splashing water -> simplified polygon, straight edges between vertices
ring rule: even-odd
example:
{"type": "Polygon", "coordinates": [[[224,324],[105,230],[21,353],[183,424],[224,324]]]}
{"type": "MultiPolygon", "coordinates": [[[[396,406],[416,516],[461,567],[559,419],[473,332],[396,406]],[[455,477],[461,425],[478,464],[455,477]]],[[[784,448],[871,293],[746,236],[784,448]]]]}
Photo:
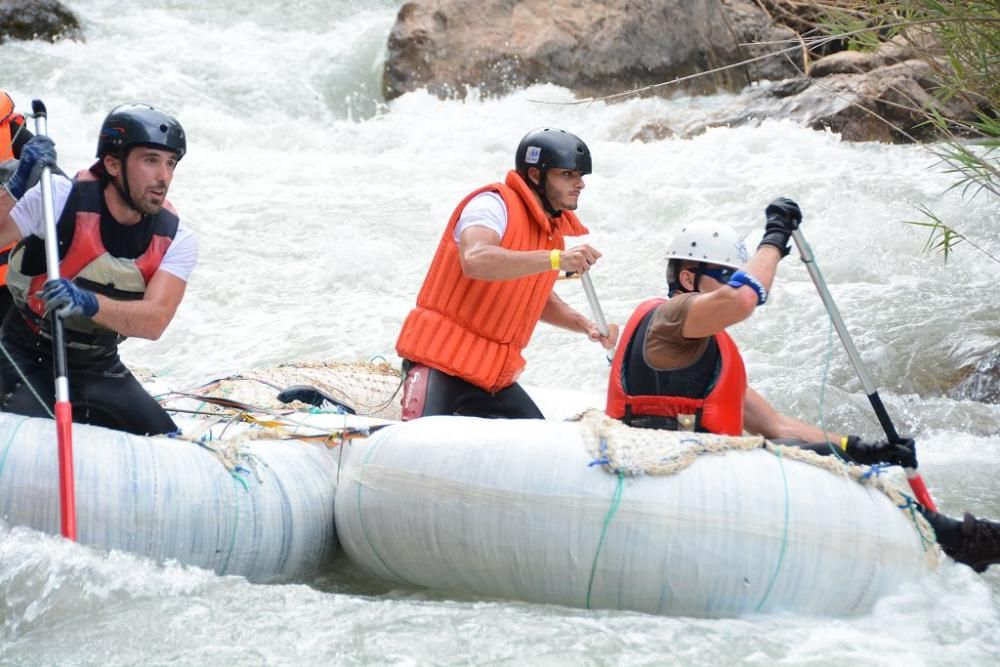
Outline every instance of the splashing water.
{"type": "MultiPolygon", "coordinates": [[[[300,359],[394,358],[394,343],[452,207],[472,188],[503,177],[519,137],[532,126],[565,126],[588,140],[596,164],[577,211],[593,233],[585,240],[605,254],[592,275],[608,320],[623,322],[640,299],[662,292],[665,242],[686,222],[708,218],[730,223],[756,243],[767,201],[782,194],[798,199],[806,215],[803,230],[899,431],[919,437],[922,471],[942,510],[1000,516],[1000,406],[950,398],[949,392],[1000,340],[1000,296],[994,288],[999,267],[965,247],[947,264],[921,255],[923,233],[899,221],[920,218],[915,206],[923,203],[996,255],[1000,252],[1000,211],[987,199],[962,200],[921,147],[844,143],[837,136],[771,120],[751,128],[714,128],[697,137],[640,144],[628,140],[650,117],[667,117],[679,125],[738,99],[732,95],[570,106],[571,92],[541,85],[498,99],[443,101],[419,91],[384,104],[379,80],[386,39],[401,1],[272,3],[83,0],[69,3],[83,20],[86,43],[5,43],[0,48],[6,87],[23,109],[33,96],[45,99],[62,166],[69,172],[90,163],[101,118],[117,102],[148,101],[179,115],[189,136],[189,149],[171,188],[171,200],[200,237],[201,259],[176,318],[161,341],[127,341],[122,357],[181,386],[249,368],[300,359]]],[[[308,585],[261,586],[171,564],[159,566],[128,555],[89,550],[23,529],[0,529],[0,662],[7,664],[196,664],[465,663],[624,664],[643,663],[994,664],[1000,656],[1000,575],[953,566],[885,600],[864,617],[834,620],[786,616],[713,621],[570,609],[387,589],[342,569],[308,585]]],[[[782,264],[770,304],[734,330],[756,388],[783,410],[834,429],[877,437],[879,428],[802,264],[793,257],[782,264]]],[[[600,395],[608,377],[603,353],[579,336],[540,325],[527,352],[526,382],[550,391],[573,386],[600,395]]],[[[564,281],[556,287],[566,301],[586,313],[587,304],[578,282],[564,281]]]]}

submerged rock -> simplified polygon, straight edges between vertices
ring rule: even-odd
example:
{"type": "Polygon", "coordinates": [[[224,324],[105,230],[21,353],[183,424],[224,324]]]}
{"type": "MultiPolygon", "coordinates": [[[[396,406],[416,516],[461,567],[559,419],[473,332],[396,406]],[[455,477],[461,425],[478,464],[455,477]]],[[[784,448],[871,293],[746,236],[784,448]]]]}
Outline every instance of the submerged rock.
{"type": "Polygon", "coordinates": [[[983,359],[975,368],[972,373],[957,385],[951,393],[951,397],[960,400],[971,400],[996,404],[1000,403],[1000,350],[983,359]]]}
{"type": "Polygon", "coordinates": [[[0,0],[0,44],[8,39],[21,40],[43,39],[49,41],[66,38],[82,41],[83,35],[79,21],[74,13],[57,0],[0,0]]]}
{"type": "MultiPolygon", "coordinates": [[[[766,13],[751,2],[740,0],[606,0],[599,3],[582,0],[416,0],[402,6],[388,41],[388,55],[384,72],[384,92],[387,100],[422,87],[442,97],[463,96],[471,86],[490,96],[535,83],[551,83],[571,89],[582,95],[606,95],[655,84],[737,63],[783,47],[774,44],[755,46],[750,42],[772,42],[795,37],[791,30],[773,25],[766,13]]],[[[779,56],[683,81],[669,89],[701,93],[739,89],[761,78],[785,78],[795,73],[794,64],[779,56]]]]}

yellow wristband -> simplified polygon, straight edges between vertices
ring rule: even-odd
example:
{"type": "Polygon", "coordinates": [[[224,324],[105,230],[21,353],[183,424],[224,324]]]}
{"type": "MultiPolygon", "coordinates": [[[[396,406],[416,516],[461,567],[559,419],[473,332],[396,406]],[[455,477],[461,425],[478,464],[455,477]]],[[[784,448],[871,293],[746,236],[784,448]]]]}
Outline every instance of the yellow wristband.
{"type": "Polygon", "coordinates": [[[848,436],[844,436],[841,438],[840,445],[842,449],[845,453],[848,445],[848,436]]]}
{"type": "Polygon", "coordinates": [[[558,249],[552,249],[549,256],[551,269],[558,271],[561,265],[561,251],[558,249]]]}

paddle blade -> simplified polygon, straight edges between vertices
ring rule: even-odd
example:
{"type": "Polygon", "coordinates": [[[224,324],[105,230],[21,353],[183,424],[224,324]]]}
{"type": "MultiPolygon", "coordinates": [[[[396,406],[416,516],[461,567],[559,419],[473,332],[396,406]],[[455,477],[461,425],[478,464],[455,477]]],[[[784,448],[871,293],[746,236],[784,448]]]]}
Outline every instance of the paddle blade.
{"type": "Polygon", "coordinates": [[[930,495],[921,475],[918,473],[907,470],[907,480],[918,502],[926,508],[932,511],[937,512],[936,506],[930,495]]]}

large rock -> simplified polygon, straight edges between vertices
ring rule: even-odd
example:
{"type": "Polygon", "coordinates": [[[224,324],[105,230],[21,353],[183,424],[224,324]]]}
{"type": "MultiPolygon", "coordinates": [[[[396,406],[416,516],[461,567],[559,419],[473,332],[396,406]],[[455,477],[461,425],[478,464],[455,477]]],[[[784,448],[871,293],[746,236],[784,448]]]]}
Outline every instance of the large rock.
{"type": "Polygon", "coordinates": [[[57,0],[0,0],[0,44],[8,39],[23,40],[41,39],[52,41],[61,38],[82,40],[83,36],[78,19],[74,14],[57,0]]]}
{"type": "Polygon", "coordinates": [[[973,111],[957,99],[946,104],[934,98],[929,91],[933,89],[931,66],[925,61],[913,58],[913,50],[894,44],[887,44],[875,53],[840,52],[820,59],[810,69],[809,76],[801,76],[771,85],[756,87],[745,92],[732,107],[711,113],[686,126],[673,128],[665,119],[652,119],[635,133],[633,139],[647,141],[672,134],[691,136],[711,127],[755,124],[765,119],[790,119],[816,129],[830,129],[849,141],[875,141],[897,143],[934,139],[937,131],[927,124],[922,109],[933,108],[950,118],[967,118],[973,111]]]}
{"type": "MultiPolygon", "coordinates": [[[[383,89],[387,100],[423,87],[442,97],[463,96],[471,85],[490,96],[535,83],[552,83],[569,88],[581,95],[605,95],[663,82],[737,63],[781,48],[774,45],[747,47],[749,42],[771,42],[795,37],[791,30],[774,26],[765,12],[747,0],[495,0],[417,0],[403,5],[389,39],[383,89]]],[[[793,63],[778,55],[713,74],[689,79],[668,88],[700,93],[739,89],[761,78],[786,78],[796,71],[793,63]]]]}

